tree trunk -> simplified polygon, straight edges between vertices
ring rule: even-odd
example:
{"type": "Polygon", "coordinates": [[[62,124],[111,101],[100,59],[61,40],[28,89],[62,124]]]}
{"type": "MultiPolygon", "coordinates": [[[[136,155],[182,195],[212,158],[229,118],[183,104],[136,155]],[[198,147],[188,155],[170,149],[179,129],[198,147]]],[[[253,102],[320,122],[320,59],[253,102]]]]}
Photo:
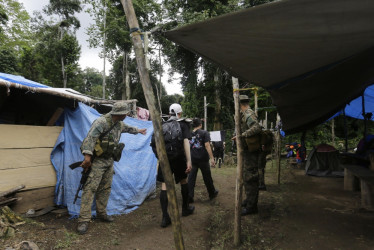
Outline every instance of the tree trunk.
{"type": "MultiPolygon", "coordinates": [[[[62,72],[63,84],[63,88],[66,88],[67,86],[67,77],[64,65],[64,58],[62,54],[61,57],[61,62],[62,72]]],[[[62,41],[64,32],[63,28],[60,27],[60,41],[62,41]]]]}
{"type": "Polygon", "coordinates": [[[213,129],[214,131],[218,131],[222,129],[222,125],[220,117],[221,111],[221,103],[219,87],[219,73],[220,73],[219,69],[217,69],[214,75],[215,89],[215,110],[214,125],[213,129]]]}
{"type": "Polygon", "coordinates": [[[126,78],[128,73],[127,70],[127,54],[124,50],[123,52],[123,56],[122,71],[122,93],[121,98],[122,100],[126,100],[127,98],[127,84],[126,82],[127,78],[126,78]]]}
{"type": "Polygon", "coordinates": [[[157,153],[159,157],[159,161],[167,188],[167,194],[169,202],[169,206],[171,209],[170,213],[171,217],[176,249],[184,249],[184,245],[181,224],[176,196],[175,186],[166,152],[162,130],[160,114],[156,108],[156,102],[151,83],[148,70],[147,70],[142,42],[139,31],[139,26],[131,0],[121,0],[125,13],[126,18],[129,25],[130,30],[135,30],[131,35],[132,40],[134,47],[140,78],[146,101],[151,115],[154,128],[154,131],[157,153]]]}
{"type": "Polygon", "coordinates": [[[61,58],[62,71],[63,81],[63,88],[66,88],[67,86],[67,76],[65,71],[64,62],[64,58],[62,55],[61,58]]]}
{"type": "Polygon", "coordinates": [[[126,94],[126,99],[130,99],[131,98],[131,94],[130,79],[130,73],[128,69],[129,67],[128,68],[129,60],[129,54],[126,54],[126,62],[125,66],[126,64],[125,73],[125,78],[126,94]]]}

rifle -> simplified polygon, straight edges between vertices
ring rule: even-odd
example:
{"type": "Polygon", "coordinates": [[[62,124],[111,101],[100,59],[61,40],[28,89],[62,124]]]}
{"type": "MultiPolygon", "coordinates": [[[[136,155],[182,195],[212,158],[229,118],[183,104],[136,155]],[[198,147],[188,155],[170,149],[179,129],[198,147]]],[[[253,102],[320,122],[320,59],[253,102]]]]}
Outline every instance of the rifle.
{"type": "MultiPolygon", "coordinates": [[[[77,198],[81,198],[77,195],[79,195],[80,190],[82,190],[88,178],[89,174],[91,170],[91,168],[90,168],[86,170],[84,168],[82,171],[82,175],[79,186],[76,192],[73,203],[74,205],[76,202],[77,198]]],[[[69,166],[73,171],[76,168],[81,166],[82,162],[83,161],[78,161],[80,162],[76,162],[70,165],[69,166]]],[[[94,158],[94,156],[92,156],[91,164],[93,162],[94,158]]]]}

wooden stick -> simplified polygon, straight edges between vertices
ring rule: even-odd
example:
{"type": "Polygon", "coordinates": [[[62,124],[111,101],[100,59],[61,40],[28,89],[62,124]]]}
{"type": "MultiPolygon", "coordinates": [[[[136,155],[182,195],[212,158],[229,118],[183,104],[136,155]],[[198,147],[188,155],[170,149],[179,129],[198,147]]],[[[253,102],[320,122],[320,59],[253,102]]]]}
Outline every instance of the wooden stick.
{"type": "Polygon", "coordinates": [[[166,153],[164,140],[161,123],[161,117],[159,112],[156,108],[156,101],[146,65],[142,42],[139,31],[139,24],[131,0],[121,0],[130,29],[130,30],[135,31],[131,35],[137,62],[141,82],[145,96],[146,102],[151,114],[154,130],[157,153],[167,189],[167,194],[169,202],[169,206],[171,209],[170,213],[172,222],[175,244],[176,249],[184,249],[184,245],[181,224],[179,215],[174,182],[168,159],[166,153]]]}
{"type": "MultiPolygon", "coordinates": [[[[240,122],[239,91],[234,91],[235,117],[236,140],[237,150],[237,165],[236,188],[235,210],[234,233],[234,246],[240,246],[241,224],[241,214],[242,192],[243,180],[242,176],[243,170],[242,144],[242,142],[240,138],[241,132],[240,122]]],[[[233,89],[239,89],[239,84],[237,78],[232,77],[233,89]]]]}
{"type": "Polygon", "coordinates": [[[47,126],[53,126],[57,120],[58,120],[62,113],[63,113],[64,109],[59,107],[59,108],[56,109],[56,110],[46,125],[47,126]]]}
{"type": "Polygon", "coordinates": [[[19,198],[12,198],[2,201],[0,201],[0,206],[7,205],[8,205],[17,201],[21,199],[19,198]]]}
{"type": "Polygon", "coordinates": [[[25,188],[25,185],[22,185],[18,186],[8,190],[1,193],[0,192],[0,197],[4,197],[16,192],[20,190],[21,189],[25,188]]]}

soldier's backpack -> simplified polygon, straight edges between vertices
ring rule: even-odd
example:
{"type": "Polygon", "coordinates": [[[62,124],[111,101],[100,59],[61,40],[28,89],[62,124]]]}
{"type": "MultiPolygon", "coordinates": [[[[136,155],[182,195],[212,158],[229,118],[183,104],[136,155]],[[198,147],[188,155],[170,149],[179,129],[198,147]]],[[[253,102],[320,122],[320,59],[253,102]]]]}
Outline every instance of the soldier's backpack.
{"type": "MultiPolygon", "coordinates": [[[[183,150],[183,139],[181,127],[178,121],[176,120],[168,120],[162,124],[162,128],[164,137],[166,152],[169,160],[172,160],[183,155],[184,151],[183,150]]],[[[156,148],[155,139],[154,135],[153,134],[152,137],[151,143],[152,149],[158,159],[156,148]]]]}
{"type": "Polygon", "coordinates": [[[272,131],[268,130],[262,130],[261,133],[261,145],[263,145],[265,146],[263,151],[269,153],[272,151],[274,140],[274,135],[272,131]]]}

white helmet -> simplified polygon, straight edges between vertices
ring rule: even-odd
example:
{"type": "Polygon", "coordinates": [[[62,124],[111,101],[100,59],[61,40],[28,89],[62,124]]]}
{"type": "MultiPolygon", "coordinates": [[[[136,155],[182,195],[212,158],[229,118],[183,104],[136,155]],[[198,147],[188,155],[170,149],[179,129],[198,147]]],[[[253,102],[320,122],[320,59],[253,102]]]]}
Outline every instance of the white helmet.
{"type": "Polygon", "coordinates": [[[183,112],[182,109],[181,105],[176,103],[172,104],[169,108],[169,114],[173,114],[177,115],[179,113],[183,112]]]}

